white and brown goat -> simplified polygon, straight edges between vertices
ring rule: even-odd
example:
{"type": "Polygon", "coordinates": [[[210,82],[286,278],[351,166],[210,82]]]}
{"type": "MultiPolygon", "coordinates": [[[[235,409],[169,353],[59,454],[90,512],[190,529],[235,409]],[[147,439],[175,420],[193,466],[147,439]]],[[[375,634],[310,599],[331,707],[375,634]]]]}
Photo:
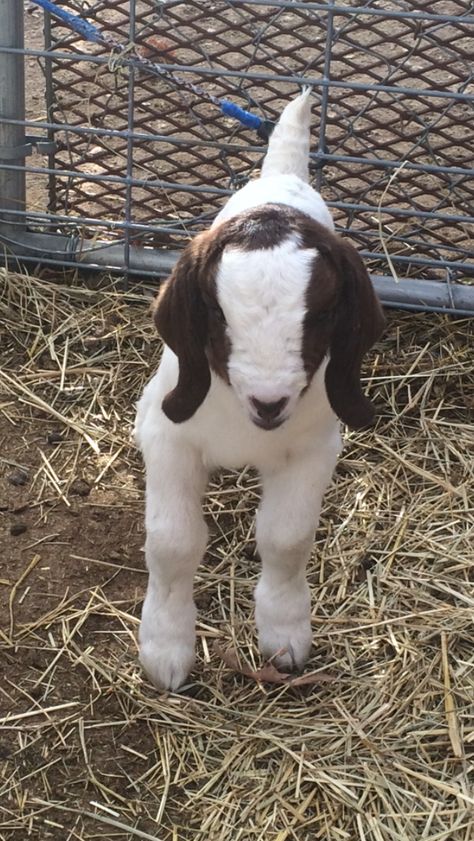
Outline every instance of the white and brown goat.
{"type": "Polygon", "coordinates": [[[188,245],[158,297],[153,315],[165,346],[160,368],[146,388],[138,406],[135,436],[146,465],[146,559],[150,575],[140,627],[140,657],[144,668],[157,687],[176,689],[186,678],[194,663],[196,610],[193,599],[193,577],[205,551],[207,535],[201,504],[210,471],[252,464],[261,473],[263,492],[256,522],[256,540],[263,567],[255,594],[259,648],[265,659],[274,656],[280,667],[303,666],[312,642],[310,595],[305,575],[323,498],[341,447],[340,420],[357,429],[373,420],[373,407],[361,391],[360,373],[363,357],[383,331],[384,318],[362,260],[352,245],[335,235],[332,219],[322,197],[308,185],[310,103],[308,90],[286,107],[273,133],[259,179],[248,184],[228,201],[209,231],[199,235],[188,245]]]}

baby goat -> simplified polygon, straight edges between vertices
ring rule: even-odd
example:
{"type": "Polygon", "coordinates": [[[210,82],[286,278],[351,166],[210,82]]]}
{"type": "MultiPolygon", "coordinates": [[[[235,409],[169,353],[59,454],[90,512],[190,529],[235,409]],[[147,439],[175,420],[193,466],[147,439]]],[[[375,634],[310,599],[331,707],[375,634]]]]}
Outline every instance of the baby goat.
{"type": "Polygon", "coordinates": [[[154,317],[166,347],[158,371],[145,389],[137,410],[136,436],[146,464],[146,555],[149,577],[140,630],[140,656],[143,667],[157,687],[175,689],[185,680],[194,663],[196,610],[193,599],[193,575],[205,551],[207,532],[200,505],[210,470],[254,465],[261,473],[263,493],[256,523],[256,540],[263,567],[255,595],[259,648],[265,659],[274,656],[279,667],[303,666],[311,648],[310,595],[305,574],[324,493],[333,472],[341,444],[339,419],[353,428],[363,427],[373,420],[373,407],[361,391],[360,372],[363,357],[383,331],[384,319],[364,264],[354,247],[334,234],[333,222],[322,197],[308,185],[310,105],[308,90],[286,107],[272,135],[259,179],[248,184],[228,201],[209,231],[200,234],[187,246],[156,300],[154,317]]]}

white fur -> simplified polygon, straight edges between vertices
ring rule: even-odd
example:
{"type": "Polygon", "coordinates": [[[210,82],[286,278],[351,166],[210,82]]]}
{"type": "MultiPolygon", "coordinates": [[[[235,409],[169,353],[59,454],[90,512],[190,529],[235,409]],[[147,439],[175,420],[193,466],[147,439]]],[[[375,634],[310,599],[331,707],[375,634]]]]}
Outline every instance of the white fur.
{"type": "Polygon", "coordinates": [[[250,182],[231,197],[215,219],[212,227],[246,210],[269,202],[285,204],[295,208],[305,213],[332,231],[334,230],[334,223],[327,207],[320,194],[297,176],[289,174],[281,175],[274,174],[250,182]]]}
{"type": "MultiPolygon", "coordinates": [[[[146,517],[146,559],[150,575],[140,630],[141,663],[157,687],[176,689],[186,678],[194,662],[196,612],[192,596],[193,576],[205,550],[207,532],[201,512],[201,501],[209,472],[216,467],[255,466],[262,475],[263,495],[257,518],[257,543],[262,562],[262,574],[256,590],[256,617],[261,653],[285,667],[304,664],[311,646],[310,599],[305,575],[323,495],[332,474],[341,445],[339,423],[328,402],[324,382],[325,362],[320,366],[304,395],[300,395],[306,381],[302,360],[302,325],[310,267],[316,251],[302,249],[295,235],[272,249],[250,252],[230,248],[224,251],[217,278],[218,299],[227,319],[232,348],[228,364],[231,386],[212,373],[209,393],[189,421],[173,424],[161,410],[162,399],[178,382],[178,360],[167,346],[158,371],[146,388],[138,406],[135,436],[144,456],[147,480],[146,517]],[[281,427],[267,431],[254,424],[250,400],[252,396],[268,402],[288,396],[281,427]]],[[[309,100],[305,94],[285,109],[270,144],[261,179],[251,183],[232,197],[215,221],[222,222],[245,209],[269,202],[288,204],[304,212],[332,230],[334,225],[322,198],[301,179],[303,146],[297,144],[297,116],[301,115],[303,134],[309,125],[309,100]],[[289,145],[285,152],[285,118],[289,145]]]]}
{"type": "Polygon", "coordinates": [[[302,181],[309,182],[310,123],[311,119],[311,88],[307,87],[301,95],[287,105],[272,133],[270,144],[262,166],[261,178],[272,175],[281,175],[287,173],[298,176],[302,181]]]}
{"type": "Polygon", "coordinates": [[[309,388],[284,424],[275,430],[265,431],[255,426],[231,388],[214,375],[207,398],[189,421],[178,425],[172,423],[161,410],[161,400],[177,381],[178,369],[176,356],[166,347],[158,372],[145,389],[138,408],[136,438],[145,459],[147,482],[146,513],[146,558],[150,576],[140,631],[141,663],[157,687],[175,689],[184,681],[194,662],[195,634],[195,609],[192,597],[192,581],[205,549],[207,533],[201,511],[201,500],[209,472],[219,466],[236,467],[251,463],[261,472],[263,486],[262,502],[257,517],[257,545],[262,562],[262,575],[256,590],[256,621],[261,652],[266,657],[277,655],[276,662],[284,667],[303,665],[309,653],[311,638],[309,594],[305,576],[323,495],[332,474],[341,445],[339,424],[327,400],[324,384],[324,364],[316,373],[309,388]]]}
{"type": "Polygon", "coordinates": [[[306,310],[305,295],[316,250],[302,250],[295,236],[273,248],[246,252],[229,248],[224,251],[217,277],[218,299],[228,322],[228,331],[231,338],[231,351],[228,363],[228,372],[231,384],[245,411],[252,413],[251,397],[255,397],[261,401],[272,402],[284,397],[289,399],[284,416],[291,414],[306,383],[306,377],[301,353],[304,314],[306,310]]]}

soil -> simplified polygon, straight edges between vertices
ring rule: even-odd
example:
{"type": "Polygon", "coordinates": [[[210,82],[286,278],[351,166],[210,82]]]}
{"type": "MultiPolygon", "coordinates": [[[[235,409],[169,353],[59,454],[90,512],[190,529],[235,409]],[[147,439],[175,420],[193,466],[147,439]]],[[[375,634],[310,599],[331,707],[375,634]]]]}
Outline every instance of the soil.
{"type": "MultiPolygon", "coordinates": [[[[67,705],[70,698],[90,710],[99,726],[89,745],[96,770],[100,766],[106,775],[114,765],[113,757],[109,757],[99,722],[108,723],[115,717],[120,720],[120,709],[115,701],[100,699],[81,670],[61,669],[59,683],[49,687],[44,698],[44,685],[35,686],[50,661],[48,651],[61,649],[61,632],[54,620],[56,612],[79,617],[95,593],[99,592],[133,617],[138,617],[146,580],[143,559],[143,500],[137,488],[142,484],[139,463],[130,480],[133,489],[92,488],[80,474],[72,484],[68,505],[55,503],[41,497],[33,481],[41,465],[40,451],[47,454],[63,444],[56,442],[61,434],[56,425],[44,418],[28,419],[11,415],[0,413],[0,542],[3,560],[0,565],[0,612],[3,630],[0,635],[38,626],[33,635],[0,653],[1,688],[0,719],[42,706],[67,705]],[[50,639],[37,646],[38,634],[50,639]],[[14,582],[20,583],[11,603],[14,582]],[[70,610],[64,610],[64,602],[70,602],[70,610]],[[49,616],[54,627],[49,632],[49,616]]],[[[62,758],[60,745],[32,737],[30,745],[18,755],[18,734],[16,728],[0,727],[0,760],[12,762],[21,778],[33,773],[29,792],[43,798],[46,793],[35,774],[52,759],[59,763],[49,776],[53,799],[61,798],[66,777],[82,777],[80,742],[75,739],[73,749],[65,743],[62,758]]],[[[96,610],[87,611],[87,620],[77,635],[81,648],[92,650],[99,644],[104,657],[118,645],[113,639],[103,642],[108,623],[98,604],[96,610]]],[[[77,819],[75,815],[61,814],[50,827],[42,821],[31,837],[64,841],[77,819]]],[[[135,751],[153,751],[153,735],[133,726],[124,739],[135,751]]],[[[25,826],[9,819],[7,811],[0,820],[0,838],[21,841],[25,838],[25,826]]],[[[129,753],[130,773],[134,773],[134,756],[129,753]]],[[[126,778],[119,787],[128,797],[126,778]]],[[[33,731],[40,722],[33,717],[33,731]]],[[[88,786],[84,778],[80,790],[88,786]]],[[[83,804],[89,806],[87,794],[83,804]]]]}
{"type": "MultiPolygon", "coordinates": [[[[38,488],[32,489],[33,479],[42,465],[41,452],[47,454],[58,447],[69,445],[56,442],[61,434],[54,423],[44,418],[29,421],[21,418],[12,423],[7,416],[0,414],[0,486],[1,542],[8,564],[2,567],[2,573],[11,581],[17,581],[25,570],[26,561],[39,554],[40,559],[28,577],[23,590],[24,598],[15,605],[15,620],[18,625],[25,625],[54,610],[68,592],[87,592],[95,587],[105,587],[115,599],[126,592],[141,600],[144,586],[142,503],[140,489],[143,483],[138,457],[135,471],[129,474],[131,489],[123,487],[120,491],[94,487],[80,474],[72,480],[69,505],[50,505],[44,497],[38,501],[38,488]],[[134,573],[123,566],[137,569],[134,573]]],[[[0,612],[4,618],[8,613],[8,590],[3,587],[0,593],[5,599],[0,604],[0,612]]]]}

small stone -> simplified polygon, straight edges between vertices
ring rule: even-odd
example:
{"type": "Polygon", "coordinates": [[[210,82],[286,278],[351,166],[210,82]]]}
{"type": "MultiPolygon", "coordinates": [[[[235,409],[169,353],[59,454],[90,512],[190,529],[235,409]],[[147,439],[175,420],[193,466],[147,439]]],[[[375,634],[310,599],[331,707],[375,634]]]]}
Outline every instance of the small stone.
{"type": "Polygon", "coordinates": [[[8,480],[12,485],[19,486],[24,486],[29,480],[29,475],[27,470],[22,468],[17,468],[8,476],[8,480]]]}
{"type": "Polygon", "coordinates": [[[0,759],[4,760],[8,758],[11,754],[11,749],[6,743],[2,742],[0,742],[0,759]]]}
{"type": "Polygon", "coordinates": [[[83,497],[88,497],[91,491],[91,487],[89,483],[85,480],[81,478],[77,478],[72,482],[70,490],[71,494],[74,494],[83,497]]]}
{"type": "Polygon", "coordinates": [[[95,519],[99,521],[105,520],[107,516],[107,512],[105,509],[97,508],[96,508],[91,511],[91,516],[95,519]]]}
{"type": "Polygon", "coordinates": [[[196,597],[195,601],[197,608],[203,612],[207,611],[211,607],[212,601],[212,595],[209,593],[202,593],[196,597]]]}
{"type": "Polygon", "coordinates": [[[361,561],[361,565],[364,570],[371,570],[376,566],[377,562],[375,558],[371,556],[365,556],[361,561]]]}
{"type": "Polygon", "coordinates": [[[18,536],[26,532],[28,528],[27,524],[21,522],[17,522],[13,524],[12,525],[10,529],[10,534],[13,536],[18,536]]]}
{"type": "Polygon", "coordinates": [[[30,508],[30,505],[28,500],[24,501],[22,501],[17,503],[15,506],[10,509],[12,514],[16,514],[15,515],[24,513],[26,511],[30,508]]]}

